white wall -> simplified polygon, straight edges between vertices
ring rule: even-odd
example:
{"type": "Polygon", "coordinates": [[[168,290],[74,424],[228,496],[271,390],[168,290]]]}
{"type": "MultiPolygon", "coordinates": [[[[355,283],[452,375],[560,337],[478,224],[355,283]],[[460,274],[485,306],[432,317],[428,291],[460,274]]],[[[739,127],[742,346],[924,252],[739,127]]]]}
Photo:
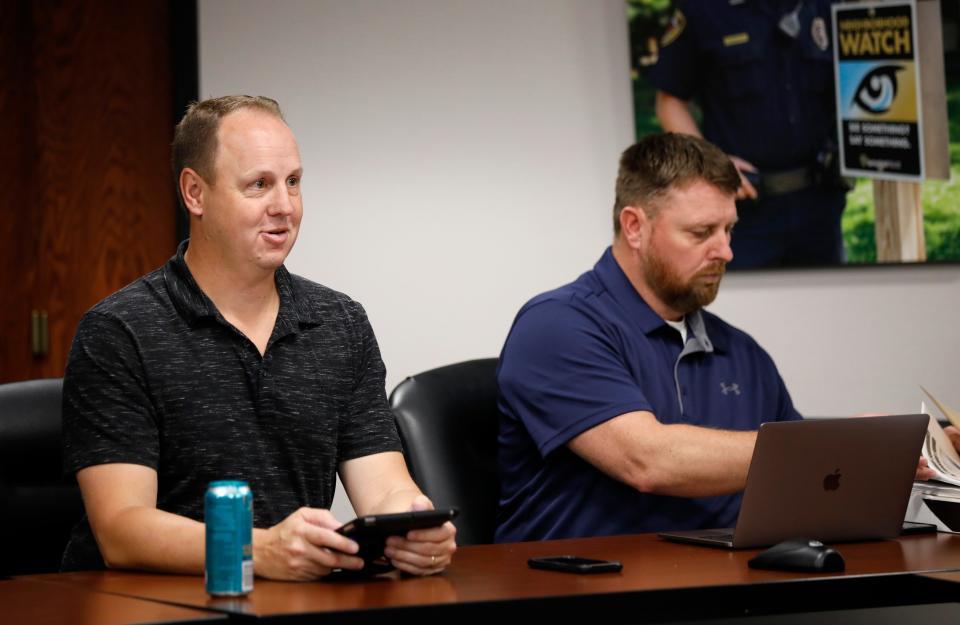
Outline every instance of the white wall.
{"type": "Polygon", "coordinates": [[[749,332],[772,354],[800,412],[811,415],[844,415],[867,411],[898,413],[917,412],[922,395],[920,383],[942,401],[960,410],[960,334],[957,317],[960,310],[960,266],[896,266],[729,274],[711,310],[749,332]]]}
{"type": "Polygon", "coordinates": [[[416,372],[466,358],[496,356],[517,308],[536,291],[571,280],[594,262],[609,239],[608,218],[617,154],[632,141],[626,32],[621,1],[532,0],[514,1],[421,0],[265,2],[208,0],[200,3],[201,96],[239,92],[276,96],[299,140],[305,167],[305,218],[299,242],[287,265],[294,271],[349,294],[367,307],[388,368],[388,387],[416,372]]]}
{"type": "MultiPolygon", "coordinates": [[[[200,0],[200,68],[202,97],[235,93],[268,94],[278,99],[299,139],[305,166],[306,214],[298,246],[287,263],[291,270],[350,294],[366,306],[379,339],[391,388],[406,375],[455,361],[497,355],[515,311],[529,296],[570,280],[593,264],[610,238],[610,215],[618,153],[633,141],[626,20],[622,0],[234,0],[200,0]]],[[[919,407],[919,382],[959,407],[957,311],[960,307],[960,267],[904,267],[753,273],[729,275],[712,309],[751,333],[773,354],[801,412],[824,415],[869,411],[913,411],[919,407]]]]}

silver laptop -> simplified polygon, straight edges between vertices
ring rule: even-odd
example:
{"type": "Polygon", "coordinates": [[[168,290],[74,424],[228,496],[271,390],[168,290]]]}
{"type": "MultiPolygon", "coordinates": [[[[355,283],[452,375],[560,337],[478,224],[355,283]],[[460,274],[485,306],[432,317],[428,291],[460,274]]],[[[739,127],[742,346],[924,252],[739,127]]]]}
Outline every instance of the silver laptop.
{"type": "Polygon", "coordinates": [[[660,537],[670,540],[732,548],[765,547],[790,538],[803,537],[828,542],[838,542],[890,538],[900,534],[929,417],[918,414],[766,423],[760,426],[735,529],[728,529],[661,532],[660,537]]]}

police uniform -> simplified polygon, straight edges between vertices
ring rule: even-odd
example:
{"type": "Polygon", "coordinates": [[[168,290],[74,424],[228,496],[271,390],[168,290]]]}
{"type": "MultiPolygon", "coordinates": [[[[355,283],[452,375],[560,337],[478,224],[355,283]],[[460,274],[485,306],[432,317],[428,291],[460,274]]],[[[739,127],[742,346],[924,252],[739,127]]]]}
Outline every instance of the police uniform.
{"type": "Polygon", "coordinates": [[[738,201],[739,220],[733,235],[734,267],[837,264],[845,260],[840,222],[846,190],[830,166],[836,157],[829,147],[835,145],[836,125],[832,60],[830,0],[689,0],[679,5],[662,40],[659,59],[646,78],[658,89],[685,101],[695,100],[703,112],[701,128],[705,137],[729,154],[743,158],[759,168],[759,201],[738,201]]]}

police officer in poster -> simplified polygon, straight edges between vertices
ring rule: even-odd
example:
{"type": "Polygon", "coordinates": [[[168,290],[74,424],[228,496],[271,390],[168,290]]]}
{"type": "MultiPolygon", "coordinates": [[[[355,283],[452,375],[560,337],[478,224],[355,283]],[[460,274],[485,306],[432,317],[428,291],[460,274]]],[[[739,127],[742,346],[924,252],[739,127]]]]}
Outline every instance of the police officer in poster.
{"type": "Polygon", "coordinates": [[[663,129],[705,137],[728,153],[741,174],[742,185],[738,192],[738,222],[732,238],[734,257],[730,267],[812,266],[844,263],[841,218],[848,186],[838,173],[830,0],[689,0],[680,2],[661,41],[660,57],[646,78],[657,89],[656,112],[663,129]],[[696,103],[702,113],[702,126],[697,124],[690,103],[696,103]]]}

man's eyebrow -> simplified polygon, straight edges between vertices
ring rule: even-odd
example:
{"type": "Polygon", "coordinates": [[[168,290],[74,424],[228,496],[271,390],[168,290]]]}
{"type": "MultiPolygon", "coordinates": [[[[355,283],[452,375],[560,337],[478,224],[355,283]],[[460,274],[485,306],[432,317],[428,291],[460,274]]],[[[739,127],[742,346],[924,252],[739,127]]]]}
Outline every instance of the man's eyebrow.
{"type": "MultiPolygon", "coordinates": [[[[274,175],[274,171],[270,169],[253,169],[243,174],[243,178],[253,178],[268,177],[274,175]]],[[[287,174],[283,175],[284,178],[291,176],[303,176],[303,168],[302,166],[295,169],[287,174]]]]}
{"type": "Polygon", "coordinates": [[[713,221],[699,221],[690,223],[686,225],[686,228],[691,229],[711,228],[732,226],[736,224],[739,219],[738,217],[730,221],[725,220],[713,221]]]}
{"type": "Polygon", "coordinates": [[[251,169],[241,175],[245,179],[254,179],[264,177],[271,175],[272,171],[265,169],[251,169]]]}

